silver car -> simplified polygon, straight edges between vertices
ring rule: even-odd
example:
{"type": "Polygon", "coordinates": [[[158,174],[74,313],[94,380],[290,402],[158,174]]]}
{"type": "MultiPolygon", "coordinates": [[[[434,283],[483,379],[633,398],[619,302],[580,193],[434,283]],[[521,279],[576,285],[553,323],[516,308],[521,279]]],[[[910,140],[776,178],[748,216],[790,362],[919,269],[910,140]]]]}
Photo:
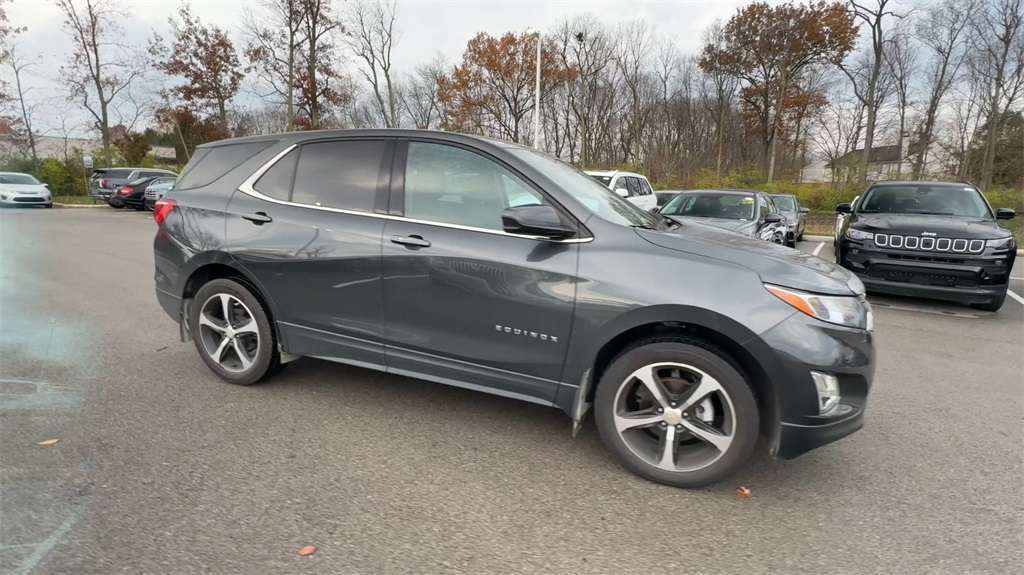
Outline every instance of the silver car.
{"type": "Polygon", "coordinates": [[[172,189],[177,180],[175,176],[154,180],[146,189],[144,193],[144,204],[146,209],[152,210],[157,200],[161,199],[168,191],[172,189]]]}
{"type": "Polygon", "coordinates": [[[13,172],[0,172],[0,206],[42,206],[46,208],[52,208],[52,196],[47,184],[40,182],[33,176],[29,174],[13,172]]]}

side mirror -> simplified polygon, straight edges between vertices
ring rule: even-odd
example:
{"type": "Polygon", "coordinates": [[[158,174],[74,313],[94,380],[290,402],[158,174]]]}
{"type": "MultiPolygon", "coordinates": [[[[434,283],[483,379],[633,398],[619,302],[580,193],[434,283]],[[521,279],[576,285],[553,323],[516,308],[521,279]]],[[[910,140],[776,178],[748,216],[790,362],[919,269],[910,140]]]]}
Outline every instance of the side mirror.
{"type": "Polygon", "coordinates": [[[835,209],[836,213],[844,214],[848,214],[852,212],[852,207],[850,203],[843,203],[838,205],[837,205],[835,209]]]}
{"type": "Polygon", "coordinates": [[[44,183],[42,184],[44,188],[49,189],[49,185],[46,183],[44,183]]]}
{"type": "Polygon", "coordinates": [[[532,235],[554,238],[566,238],[577,234],[575,229],[563,223],[558,213],[553,207],[545,205],[532,205],[507,208],[502,213],[503,230],[511,234],[532,235]]]}
{"type": "Polygon", "coordinates": [[[661,208],[659,207],[655,207],[651,209],[650,212],[654,213],[658,213],[659,212],[661,208]]]}
{"type": "Polygon", "coordinates": [[[782,217],[778,214],[774,213],[769,213],[764,216],[764,223],[777,223],[782,221],[782,217]]]}
{"type": "Polygon", "coordinates": [[[805,207],[800,207],[798,210],[799,213],[806,214],[810,212],[809,208],[805,207]]]}
{"type": "Polygon", "coordinates": [[[620,188],[619,188],[612,190],[620,196],[624,198],[628,198],[628,189],[620,188]]]}
{"type": "Polygon", "coordinates": [[[1015,212],[1013,209],[1005,208],[1000,208],[996,210],[996,219],[1013,219],[1015,216],[1015,212]]]}

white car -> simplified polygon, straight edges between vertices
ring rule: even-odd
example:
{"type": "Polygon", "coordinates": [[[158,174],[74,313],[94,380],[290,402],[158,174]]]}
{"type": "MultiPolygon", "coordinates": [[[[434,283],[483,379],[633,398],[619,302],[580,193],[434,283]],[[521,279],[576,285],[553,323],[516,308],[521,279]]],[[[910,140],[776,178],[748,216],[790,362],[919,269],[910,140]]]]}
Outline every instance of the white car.
{"type": "Polygon", "coordinates": [[[650,211],[657,207],[657,199],[647,178],[639,174],[621,171],[586,171],[585,173],[594,179],[646,211],[650,211]]]}
{"type": "Polygon", "coordinates": [[[52,208],[52,198],[51,193],[47,185],[38,181],[35,177],[29,174],[12,172],[0,172],[0,206],[23,206],[40,205],[46,208],[52,208]]]}

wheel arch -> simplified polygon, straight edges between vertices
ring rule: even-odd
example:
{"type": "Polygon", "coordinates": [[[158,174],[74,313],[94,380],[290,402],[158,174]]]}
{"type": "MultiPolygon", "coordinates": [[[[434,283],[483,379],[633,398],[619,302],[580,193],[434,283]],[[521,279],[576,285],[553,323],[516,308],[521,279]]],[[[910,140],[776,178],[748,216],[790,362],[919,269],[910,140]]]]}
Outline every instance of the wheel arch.
{"type": "Polygon", "coordinates": [[[761,417],[761,432],[768,437],[774,434],[778,426],[779,413],[774,386],[764,366],[745,344],[756,338],[756,334],[738,322],[722,314],[710,310],[685,306],[664,305],[638,309],[624,314],[607,323],[595,337],[590,337],[584,349],[590,350],[582,360],[571,366],[569,361],[562,381],[578,383],[578,387],[560,389],[571,393],[559,393],[555,403],[574,419],[574,434],[578,431],[592,403],[600,378],[611,362],[621,351],[639,340],[666,335],[681,335],[699,339],[717,348],[734,360],[743,371],[753,390],[761,417]]]}
{"type": "Polygon", "coordinates": [[[191,329],[189,325],[190,310],[195,295],[204,284],[216,279],[233,279],[244,285],[261,303],[271,318],[271,327],[275,332],[278,343],[282,342],[281,333],[278,327],[276,308],[271,298],[267,297],[262,287],[256,279],[236,262],[230,255],[224,252],[206,252],[190,260],[187,269],[181,275],[184,279],[178,289],[181,299],[181,324],[182,341],[191,341],[191,329]]]}

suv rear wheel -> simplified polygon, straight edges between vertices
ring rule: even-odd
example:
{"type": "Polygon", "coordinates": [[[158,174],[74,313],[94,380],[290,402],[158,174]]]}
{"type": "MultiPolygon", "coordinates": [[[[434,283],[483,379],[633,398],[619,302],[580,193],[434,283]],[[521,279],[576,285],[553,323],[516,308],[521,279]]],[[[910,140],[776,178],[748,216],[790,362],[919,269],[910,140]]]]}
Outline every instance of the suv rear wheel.
{"type": "Polygon", "coordinates": [[[735,363],[720,351],[696,339],[681,337],[663,337],[642,341],[622,352],[605,371],[597,388],[595,400],[595,420],[604,443],[623,466],[640,477],[674,487],[693,488],[709,485],[730,476],[747,461],[755,448],[759,432],[759,414],[751,388],[735,363]]]}
{"type": "Polygon", "coordinates": [[[197,291],[191,310],[190,325],[192,337],[200,356],[210,369],[222,379],[230,383],[241,385],[251,385],[279,371],[281,367],[275,332],[272,328],[269,315],[259,300],[241,283],[228,279],[216,279],[207,283],[197,291]]]}

